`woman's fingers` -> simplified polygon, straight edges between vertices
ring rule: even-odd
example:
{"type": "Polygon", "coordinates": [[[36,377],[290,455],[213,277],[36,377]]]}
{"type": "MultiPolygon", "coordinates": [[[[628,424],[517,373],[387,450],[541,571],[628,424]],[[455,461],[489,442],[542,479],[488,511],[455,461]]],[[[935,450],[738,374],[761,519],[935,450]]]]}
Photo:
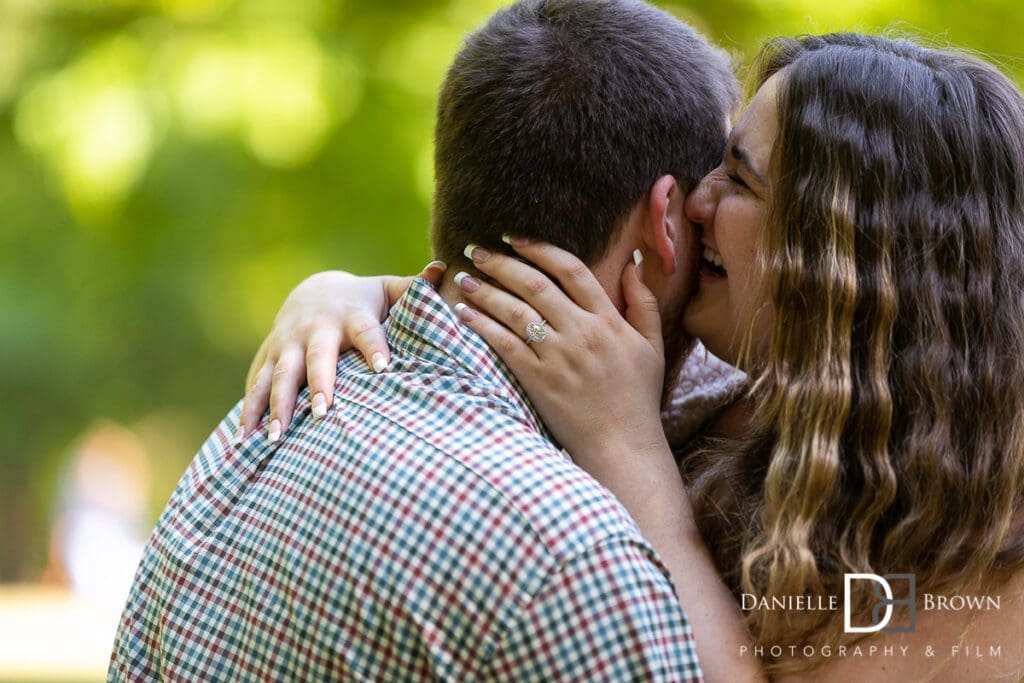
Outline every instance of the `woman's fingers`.
{"type": "MultiPolygon", "coordinates": [[[[514,334],[523,339],[526,339],[526,327],[531,323],[541,322],[546,319],[528,304],[511,294],[477,279],[464,272],[460,272],[454,278],[455,284],[460,287],[464,296],[475,308],[501,323],[514,334]]],[[[546,327],[549,332],[557,327],[549,322],[546,327]]]]}
{"type": "Polygon", "coordinates": [[[255,430],[269,403],[273,374],[275,363],[267,359],[254,371],[250,370],[250,379],[247,383],[248,388],[243,401],[239,431],[236,437],[236,444],[242,441],[255,430]]]}
{"type": "Polygon", "coordinates": [[[435,260],[426,265],[424,268],[416,277],[426,280],[432,284],[435,288],[439,286],[447,269],[447,264],[441,261],[435,260]]]}
{"type": "Polygon", "coordinates": [[[569,318],[578,307],[543,273],[531,265],[502,254],[497,254],[475,245],[468,245],[464,253],[473,261],[475,267],[524,300],[547,321],[556,327],[567,327],[570,323],[569,318]]]}
{"type": "Polygon", "coordinates": [[[578,304],[585,309],[596,314],[604,314],[617,313],[607,294],[589,267],[577,257],[569,252],[550,244],[506,235],[502,240],[511,245],[516,253],[533,263],[556,279],[567,294],[578,304]]]}
{"type": "Polygon", "coordinates": [[[306,369],[307,381],[310,388],[311,412],[314,419],[322,419],[333,403],[334,387],[341,337],[340,331],[327,327],[313,335],[306,349],[306,369]]]}
{"type": "Polygon", "coordinates": [[[268,363],[268,348],[269,338],[266,338],[261,344],[249,367],[247,374],[238,431],[235,440],[239,444],[254,427],[259,417],[266,408],[269,400],[269,379],[263,392],[254,391],[261,371],[268,363]]]}
{"type": "MultiPolygon", "coordinates": [[[[424,279],[436,288],[440,285],[447,267],[444,262],[435,260],[427,264],[417,275],[408,277],[390,276],[384,276],[383,281],[389,308],[397,302],[416,278],[424,279]]],[[[388,314],[386,309],[384,315],[388,314]]]]}
{"type": "Polygon", "coordinates": [[[246,395],[248,394],[256,380],[258,373],[267,361],[269,338],[264,339],[259,348],[251,363],[246,377],[245,388],[246,395]]]}
{"type": "Polygon", "coordinates": [[[621,283],[626,308],[625,315],[627,322],[650,342],[659,353],[663,353],[664,340],[662,334],[662,324],[659,305],[656,298],[649,288],[640,280],[640,266],[631,263],[627,265],[623,272],[621,283]]]}
{"type": "Polygon", "coordinates": [[[503,359],[517,377],[520,372],[529,372],[536,366],[539,360],[531,345],[504,326],[484,313],[460,302],[456,304],[455,309],[456,314],[461,322],[476,333],[503,359]]]}
{"type": "Polygon", "coordinates": [[[382,278],[386,302],[386,306],[381,312],[379,318],[374,318],[370,312],[353,312],[344,321],[345,339],[362,352],[368,364],[377,372],[382,372],[390,363],[390,355],[384,334],[379,322],[387,316],[389,310],[404,294],[415,278],[425,279],[437,289],[448,266],[444,262],[435,260],[427,264],[417,275],[408,277],[386,276],[382,278]]]}
{"type": "MultiPolygon", "coordinates": [[[[351,310],[343,322],[344,339],[361,352],[369,365],[376,372],[382,372],[387,368],[390,362],[390,356],[387,341],[380,320],[366,310],[351,310]]],[[[332,366],[332,379],[335,372],[332,366]]]]}
{"type": "Polygon", "coordinates": [[[302,383],[305,367],[303,349],[296,347],[289,347],[280,356],[273,370],[270,403],[271,410],[267,438],[271,443],[276,442],[287,429],[290,424],[298,391],[302,383]]]}

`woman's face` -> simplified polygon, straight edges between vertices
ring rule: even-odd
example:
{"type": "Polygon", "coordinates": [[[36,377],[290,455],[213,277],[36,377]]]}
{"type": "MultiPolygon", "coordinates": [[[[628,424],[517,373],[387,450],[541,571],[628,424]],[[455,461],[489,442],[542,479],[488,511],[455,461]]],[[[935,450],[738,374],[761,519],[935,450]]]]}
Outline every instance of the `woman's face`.
{"type": "Polygon", "coordinates": [[[751,359],[756,363],[766,347],[772,318],[771,307],[758,300],[760,283],[754,280],[754,272],[757,238],[765,223],[769,161],[778,126],[776,104],[778,75],[774,75],[761,87],[730,136],[722,163],[701,180],[687,198],[684,209],[689,220],[701,226],[701,254],[697,289],[684,311],[683,326],[687,332],[700,339],[711,352],[729,363],[736,364],[745,333],[752,330],[751,359]]]}

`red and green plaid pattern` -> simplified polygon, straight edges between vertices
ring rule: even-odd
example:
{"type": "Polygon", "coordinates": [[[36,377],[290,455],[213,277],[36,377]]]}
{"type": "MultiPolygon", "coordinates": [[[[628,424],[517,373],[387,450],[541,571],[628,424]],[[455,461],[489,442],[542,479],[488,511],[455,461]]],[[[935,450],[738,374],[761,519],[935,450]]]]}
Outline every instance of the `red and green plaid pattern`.
{"type": "Polygon", "coordinates": [[[692,635],[663,565],[615,498],[556,448],[505,366],[475,334],[459,324],[435,290],[418,280],[392,311],[386,327],[393,354],[388,372],[375,375],[357,353],[345,354],[338,365],[335,408],[321,421],[313,420],[305,392],[293,424],[277,443],[269,444],[259,431],[237,447],[232,444],[240,410],[237,405],[210,437],[180,481],[147,546],[119,624],[108,680],[257,681],[359,680],[680,681],[700,679],[692,635]]]}

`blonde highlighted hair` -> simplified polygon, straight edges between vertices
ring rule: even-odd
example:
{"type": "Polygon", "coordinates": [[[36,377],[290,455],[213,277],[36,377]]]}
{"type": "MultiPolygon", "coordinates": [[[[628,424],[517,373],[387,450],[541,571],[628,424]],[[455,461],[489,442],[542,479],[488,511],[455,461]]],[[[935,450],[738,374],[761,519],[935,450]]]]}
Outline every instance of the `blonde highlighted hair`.
{"type": "MultiPolygon", "coordinates": [[[[743,442],[705,446],[683,462],[699,523],[723,573],[735,591],[767,596],[841,594],[844,572],[914,573],[918,592],[989,590],[1024,566],[1024,531],[1016,523],[1024,506],[1024,101],[1018,89],[992,66],[971,57],[880,37],[834,34],[771,41],[759,60],[758,84],[779,73],[779,131],[772,155],[767,219],[760,247],[763,290],[775,311],[765,362],[751,370],[752,428],[743,442]]],[[[747,618],[755,638],[763,644],[837,643],[843,636],[840,612],[751,610],[747,618]]],[[[773,664],[774,669],[814,667],[820,659],[773,664]]],[[[872,605],[859,602],[853,612],[867,615],[872,605]]]]}

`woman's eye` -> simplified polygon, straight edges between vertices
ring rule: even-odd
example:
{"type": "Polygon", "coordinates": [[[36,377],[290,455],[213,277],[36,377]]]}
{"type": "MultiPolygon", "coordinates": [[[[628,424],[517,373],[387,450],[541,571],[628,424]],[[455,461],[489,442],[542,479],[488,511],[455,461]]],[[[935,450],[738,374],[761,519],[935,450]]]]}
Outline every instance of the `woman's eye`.
{"type": "Polygon", "coordinates": [[[742,188],[749,189],[748,184],[739,176],[735,174],[728,174],[728,178],[734,183],[742,188]]]}

